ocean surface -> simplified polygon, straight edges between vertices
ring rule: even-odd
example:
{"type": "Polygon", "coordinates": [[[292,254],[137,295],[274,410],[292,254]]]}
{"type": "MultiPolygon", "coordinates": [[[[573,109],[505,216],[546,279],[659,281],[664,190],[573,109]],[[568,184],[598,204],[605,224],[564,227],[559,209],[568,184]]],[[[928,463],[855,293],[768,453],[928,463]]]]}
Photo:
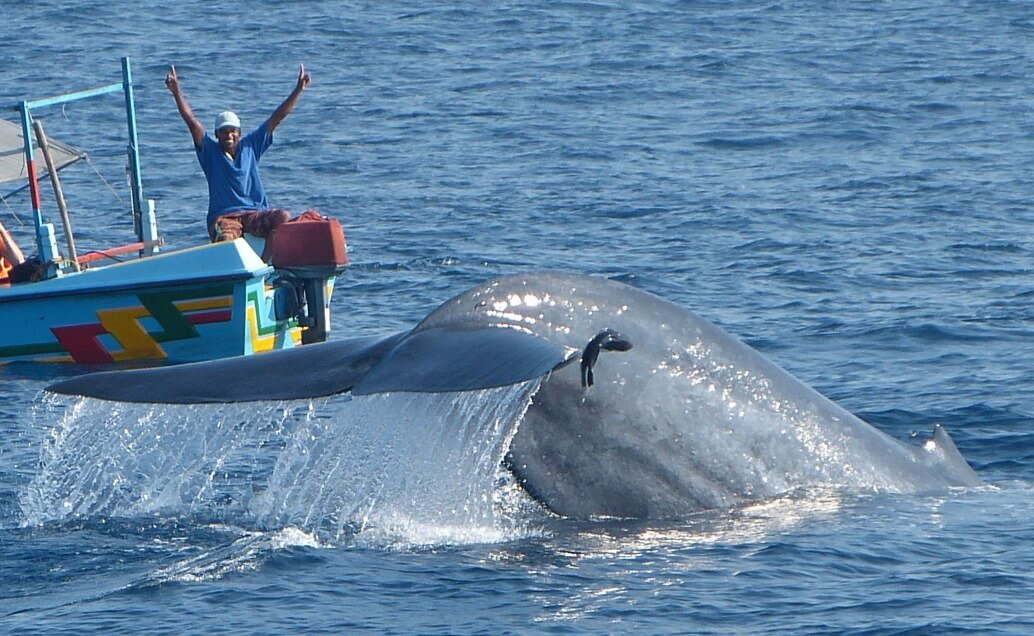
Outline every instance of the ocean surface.
{"type": "MultiPolygon", "coordinates": [[[[476,430],[474,439],[438,439],[445,423],[513,418],[514,388],[447,398],[425,396],[208,407],[131,406],[48,396],[41,389],[64,371],[47,366],[0,366],[0,634],[506,634],[513,633],[862,634],[1029,634],[1034,622],[1034,2],[720,2],[352,2],[341,0],[228,2],[4,1],[0,21],[0,105],[116,82],[124,54],[133,60],[146,194],[157,200],[161,227],[171,249],[203,242],[207,191],[188,134],[162,81],[174,63],[187,96],[206,126],[227,107],[255,126],[289,94],[302,63],[313,79],[262,162],[270,202],[297,212],[314,207],[345,224],[352,263],[333,296],[334,339],[406,330],[445,300],[495,275],[557,268],[614,278],[668,298],[719,324],[816,389],[893,437],[914,442],[942,423],[988,486],[935,494],[807,492],[665,522],[571,521],[546,514],[509,485],[492,459],[501,441],[494,430],[476,430]]],[[[132,233],[125,187],[121,112],[114,96],[40,112],[50,136],[90,151],[91,159],[62,173],[81,250],[129,242],[132,233]]],[[[4,200],[0,220],[29,245],[29,202],[25,192],[4,200]]]]}

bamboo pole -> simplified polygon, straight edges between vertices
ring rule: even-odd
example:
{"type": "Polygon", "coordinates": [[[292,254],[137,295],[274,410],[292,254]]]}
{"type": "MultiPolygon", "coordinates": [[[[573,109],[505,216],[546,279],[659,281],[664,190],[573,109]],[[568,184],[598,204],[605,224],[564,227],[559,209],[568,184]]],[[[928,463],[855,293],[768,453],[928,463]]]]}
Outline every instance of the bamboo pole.
{"type": "Polygon", "coordinates": [[[41,120],[34,120],[33,125],[38,144],[44,157],[53,187],[57,204],[61,217],[69,253],[69,259],[77,272],[82,270],[78,261],[77,252],[71,227],[66,203],[56,169],[54,165],[46,135],[41,120]]]}

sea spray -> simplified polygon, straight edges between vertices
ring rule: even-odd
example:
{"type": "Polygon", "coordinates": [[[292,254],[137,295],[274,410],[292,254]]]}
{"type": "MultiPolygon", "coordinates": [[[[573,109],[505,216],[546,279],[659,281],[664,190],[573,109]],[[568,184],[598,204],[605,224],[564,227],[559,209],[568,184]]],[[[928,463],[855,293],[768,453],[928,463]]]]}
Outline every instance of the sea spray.
{"type": "Polygon", "coordinates": [[[20,498],[24,523],[30,525],[76,517],[135,517],[154,513],[211,519],[234,519],[247,510],[255,479],[261,477],[263,463],[270,467],[272,460],[263,457],[265,446],[280,436],[292,411],[280,405],[262,404],[171,407],[166,405],[126,404],[77,398],[66,406],[67,398],[46,398],[48,408],[37,409],[36,416],[57,418],[44,438],[39,470],[20,498]]]}
{"type": "Polygon", "coordinates": [[[527,510],[519,504],[525,496],[513,484],[500,465],[539,381],[476,392],[441,394],[385,394],[355,398],[332,418],[311,417],[295,431],[269,479],[268,489],[253,503],[259,524],[269,527],[297,526],[336,540],[355,534],[359,541],[379,544],[427,544],[498,541],[522,532],[520,517],[512,513],[527,510]]]}
{"type": "Polygon", "coordinates": [[[444,394],[396,394],[359,397],[339,396],[304,402],[181,406],[114,403],[88,399],[45,396],[36,412],[46,430],[38,471],[19,497],[24,525],[35,525],[74,518],[159,516],[192,519],[194,523],[224,523],[272,532],[295,527],[330,544],[355,541],[377,545],[461,543],[501,540],[526,533],[527,515],[540,513],[500,465],[538,383],[534,382],[476,392],[444,394]]]}

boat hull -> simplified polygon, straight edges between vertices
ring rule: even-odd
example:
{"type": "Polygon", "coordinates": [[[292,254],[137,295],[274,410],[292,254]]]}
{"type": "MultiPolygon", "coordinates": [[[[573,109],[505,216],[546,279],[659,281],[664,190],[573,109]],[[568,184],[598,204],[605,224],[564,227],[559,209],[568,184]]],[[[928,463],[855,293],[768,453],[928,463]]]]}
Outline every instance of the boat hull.
{"type": "Polygon", "coordinates": [[[0,288],[0,362],[23,361],[95,364],[144,360],[178,363],[213,359],[293,347],[300,343],[302,330],[296,319],[277,319],[277,291],[268,284],[275,270],[261,260],[245,240],[216,243],[69,274],[52,279],[0,288]]]}

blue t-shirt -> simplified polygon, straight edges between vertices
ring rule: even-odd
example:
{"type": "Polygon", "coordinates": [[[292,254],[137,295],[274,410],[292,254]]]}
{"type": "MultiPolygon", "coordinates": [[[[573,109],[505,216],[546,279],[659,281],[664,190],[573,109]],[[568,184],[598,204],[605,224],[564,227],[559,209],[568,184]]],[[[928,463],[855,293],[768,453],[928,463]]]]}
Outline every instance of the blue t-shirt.
{"type": "Polygon", "coordinates": [[[240,210],[265,209],[269,207],[258,169],[259,159],[272,142],[272,136],[268,131],[268,120],[254,131],[241,138],[235,158],[231,159],[221,148],[217,140],[210,136],[206,135],[197,151],[198,160],[207,178],[209,193],[209,209],[206,223],[210,226],[221,215],[240,210]]]}

